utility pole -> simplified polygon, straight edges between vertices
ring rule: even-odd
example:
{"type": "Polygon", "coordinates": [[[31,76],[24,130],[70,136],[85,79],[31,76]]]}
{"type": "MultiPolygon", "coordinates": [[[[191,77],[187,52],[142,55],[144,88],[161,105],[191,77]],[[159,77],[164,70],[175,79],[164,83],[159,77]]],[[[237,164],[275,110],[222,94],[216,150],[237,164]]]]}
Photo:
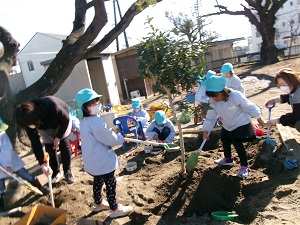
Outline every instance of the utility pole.
{"type": "MultiPolygon", "coordinates": [[[[113,0],[114,17],[115,25],[116,26],[118,22],[117,23],[116,8],[116,3],[117,5],[117,6],[120,18],[121,20],[122,16],[120,6],[118,0],[113,0]]],[[[125,44],[128,49],[129,45],[128,42],[127,37],[125,29],[123,33],[124,33],[125,44]]],[[[116,46],[118,52],[119,50],[119,40],[117,36],[116,41],[116,46]]]]}

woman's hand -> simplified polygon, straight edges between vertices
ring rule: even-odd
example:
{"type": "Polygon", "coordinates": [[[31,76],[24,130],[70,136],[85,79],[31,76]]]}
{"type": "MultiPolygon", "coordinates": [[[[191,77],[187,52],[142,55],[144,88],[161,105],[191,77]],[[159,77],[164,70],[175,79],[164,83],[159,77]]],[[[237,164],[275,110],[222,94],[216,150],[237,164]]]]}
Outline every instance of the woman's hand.
{"type": "Polygon", "coordinates": [[[270,105],[268,106],[278,103],[280,103],[280,96],[275,96],[277,97],[274,97],[268,100],[265,104],[266,105],[270,105]]]}
{"type": "Polygon", "coordinates": [[[52,175],[53,172],[51,168],[48,164],[45,163],[41,165],[41,169],[42,169],[44,175],[49,176],[47,175],[52,175]]]}
{"type": "Polygon", "coordinates": [[[54,141],[53,145],[54,143],[53,148],[55,150],[59,148],[60,140],[60,139],[56,137],[54,140],[54,141]]]}
{"type": "Polygon", "coordinates": [[[280,122],[279,118],[275,118],[271,119],[271,120],[267,122],[267,126],[271,126],[270,127],[280,123],[280,122]]]}

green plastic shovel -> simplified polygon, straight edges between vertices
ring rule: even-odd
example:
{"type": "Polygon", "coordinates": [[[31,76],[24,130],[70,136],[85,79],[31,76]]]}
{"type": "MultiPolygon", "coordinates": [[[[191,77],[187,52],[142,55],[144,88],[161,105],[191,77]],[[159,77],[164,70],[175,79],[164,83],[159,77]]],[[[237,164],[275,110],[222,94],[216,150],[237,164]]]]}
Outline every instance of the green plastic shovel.
{"type": "Polygon", "coordinates": [[[186,168],[187,172],[189,172],[194,169],[198,161],[198,158],[203,147],[207,139],[205,138],[202,143],[197,152],[196,153],[192,153],[188,159],[186,164],[186,168]]]}

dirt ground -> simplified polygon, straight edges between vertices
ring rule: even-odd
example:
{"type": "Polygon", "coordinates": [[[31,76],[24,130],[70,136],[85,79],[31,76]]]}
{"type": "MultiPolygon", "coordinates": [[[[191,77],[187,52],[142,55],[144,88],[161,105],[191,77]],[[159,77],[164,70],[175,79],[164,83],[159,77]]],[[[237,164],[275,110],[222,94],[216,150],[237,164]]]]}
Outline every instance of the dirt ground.
{"type": "MultiPolygon", "coordinates": [[[[280,140],[279,133],[275,127],[271,129],[271,139],[276,141],[276,147],[272,153],[266,146],[258,144],[267,137],[261,136],[251,143],[245,144],[251,168],[251,175],[243,180],[237,177],[239,159],[235,150],[233,148],[236,164],[232,167],[222,168],[214,164],[214,160],[222,156],[223,152],[219,138],[219,131],[212,132],[211,138],[205,145],[200,155],[196,168],[185,177],[181,175],[181,159],[180,152],[165,152],[155,155],[145,153],[143,143],[136,149],[133,143],[127,143],[127,151],[123,150],[121,145],[115,148],[122,166],[116,171],[118,201],[123,204],[134,206],[134,212],[127,217],[111,220],[108,216],[108,211],[92,214],[90,208],[93,202],[92,193],[92,178],[83,169],[81,156],[72,159],[72,170],[77,179],[74,184],[68,185],[64,180],[55,185],[53,189],[56,207],[67,211],[67,224],[73,224],[82,217],[91,220],[98,220],[98,224],[124,224],[128,225],[177,224],[209,224],[213,225],[230,224],[299,224],[300,218],[300,198],[299,169],[289,170],[284,169],[284,161],[290,154],[280,140]],[[235,211],[239,216],[232,221],[223,221],[213,220],[210,215],[213,211],[235,211]],[[136,161],[138,166],[134,172],[127,172],[125,166],[128,161],[136,161]]],[[[246,90],[246,95],[252,102],[263,106],[266,100],[281,93],[279,89],[274,86],[274,75],[280,68],[290,67],[300,71],[300,59],[290,59],[267,67],[255,66],[241,67],[234,69],[242,80],[246,90]]],[[[37,204],[51,205],[47,196],[36,196],[12,180],[7,180],[7,189],[5,200],[7,210],[17,207],[22,206],[21,212],[5,217],[0,218],[1,224],[9,225],[18,221],[37,204]]],[[[202,135],[200,131],[200,125],[195,126],[192,122],[183,126],[185,131],[198,130],[198,132],[185,133],[186,160],[190,154],[198,149],[202,141],[202,135]]],[[[20,152],[27,168],[40,178],[43,184],[47,185],[47,179],[40,171],[32,154],[29,150],[20,152]]],[[[277,105],[272,111],[272,116],[278,116],[291,110],[290,105],[277,105]]],[[[155,96],[144,101],[144,106],[148,107],[154,101],[161,101],[155,96]]],[[[291,129],[298,143],[300,143],[299,134],[295,129],[291,129]]],[[[267,121],[268,113],[266,108],[262,107],[263,118],[267,121]]]]}

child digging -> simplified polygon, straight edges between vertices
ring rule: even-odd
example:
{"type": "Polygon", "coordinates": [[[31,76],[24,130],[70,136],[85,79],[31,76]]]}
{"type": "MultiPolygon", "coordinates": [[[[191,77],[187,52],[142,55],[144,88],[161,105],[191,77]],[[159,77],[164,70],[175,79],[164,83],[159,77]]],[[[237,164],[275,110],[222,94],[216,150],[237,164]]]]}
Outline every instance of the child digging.
{"type": "Polygon", "coordinates": [[[203,139],[209,139],[209,133],[212,129],[214,125],[218,115],[222,117],[223,121],[223,124],[221,132],[221,139],[224,151],[224,157],[213,162],[221,166],[233,166],[234,163],[231,151],[231,143],[235,148],[239,157],[241,167],[237,175],[242,178],[249,176],[250,172],[250,168],[248,164],[247,156],[243,142],[249,142],[255,140],[256,136],[251,123],[251,117],[256,118],[258,122],[261,126],[264,126],[264,122],[261,118],[260,108],[251,102],[239,91],[233,90],[225,87],[226,82],[226,78],[219,76],[214,76],[207,80],[206,91],[207,96],[211,97],[210,105],[212,109],[208,111],[206,119],[203,125],[203,139]]]}

